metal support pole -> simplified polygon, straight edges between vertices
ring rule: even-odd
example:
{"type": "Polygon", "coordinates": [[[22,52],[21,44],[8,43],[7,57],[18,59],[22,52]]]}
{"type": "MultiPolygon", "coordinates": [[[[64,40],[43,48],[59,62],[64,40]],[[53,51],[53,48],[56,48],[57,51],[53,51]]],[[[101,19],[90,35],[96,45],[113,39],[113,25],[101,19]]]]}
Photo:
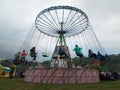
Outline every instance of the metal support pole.
{"type": "Polygon", "coordinates": [[[63,45],[63,33],[64,35],[63,30],[63,22],[59,23],[61,24],[61,28],[60,35],[60,45],[63,45]]]}

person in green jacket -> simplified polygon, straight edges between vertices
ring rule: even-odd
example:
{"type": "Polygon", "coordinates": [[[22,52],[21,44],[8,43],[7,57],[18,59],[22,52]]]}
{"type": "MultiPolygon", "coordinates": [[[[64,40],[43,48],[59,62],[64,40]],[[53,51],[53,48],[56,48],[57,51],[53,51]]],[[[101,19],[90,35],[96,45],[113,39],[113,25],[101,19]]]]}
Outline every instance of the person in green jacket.
{"type": "Polygon", "coordinates": [[[76,54],[76,56],[84,57],[83,56],[82,51],[81,53],[82,48],[77,45],[76,44],[74,50],[76,54]]]}

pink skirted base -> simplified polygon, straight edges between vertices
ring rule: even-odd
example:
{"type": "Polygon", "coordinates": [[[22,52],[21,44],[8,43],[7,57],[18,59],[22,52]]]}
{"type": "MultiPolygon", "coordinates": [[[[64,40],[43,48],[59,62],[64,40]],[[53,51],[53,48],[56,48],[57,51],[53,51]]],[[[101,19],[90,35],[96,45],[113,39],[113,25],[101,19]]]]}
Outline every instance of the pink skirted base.
{"type": "Polygon", "coordinates": [[[98,70],[94,69],[88,69],[72,68],[49,68],[50,69],[44,68],[40,68],[36,69],[28,69],[25,73],[25,78],[24,80],[28,82],[41,83],[96,83],[100,82],[99,75],[99,74],[98,70]]]}

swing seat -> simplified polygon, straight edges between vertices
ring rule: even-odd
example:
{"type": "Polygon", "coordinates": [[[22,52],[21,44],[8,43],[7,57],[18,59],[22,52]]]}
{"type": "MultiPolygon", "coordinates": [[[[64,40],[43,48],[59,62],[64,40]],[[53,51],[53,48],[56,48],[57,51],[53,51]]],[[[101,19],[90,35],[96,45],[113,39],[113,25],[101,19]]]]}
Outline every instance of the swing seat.
{"type": "Polygon", "coordinates": [[[48,57],[47,53],[42,53],[43,58],[44,57],[48,57]]]}
{"type": "Polygon", "coordinates": [[[48,55],[44,55],[46,54],[42,55],[44,57],[48,57],[48,55]]]}

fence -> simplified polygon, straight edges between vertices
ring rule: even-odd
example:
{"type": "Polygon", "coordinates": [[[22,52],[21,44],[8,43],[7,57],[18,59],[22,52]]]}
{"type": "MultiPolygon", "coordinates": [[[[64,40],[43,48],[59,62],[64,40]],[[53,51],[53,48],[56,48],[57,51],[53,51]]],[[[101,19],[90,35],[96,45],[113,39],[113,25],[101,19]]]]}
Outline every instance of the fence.
{"type": "Polygon", "coordinates": [[[95,69],[87,69],[73,68],[69,69],[71,68],[48,68],[49,69],[45,68],[40,68],[38,69],[28,69],[25,73],[25,78],[24,80],[28,82],[41,83],[96,83],[100,82],[99,76],[99,72],[95,69]]]}

